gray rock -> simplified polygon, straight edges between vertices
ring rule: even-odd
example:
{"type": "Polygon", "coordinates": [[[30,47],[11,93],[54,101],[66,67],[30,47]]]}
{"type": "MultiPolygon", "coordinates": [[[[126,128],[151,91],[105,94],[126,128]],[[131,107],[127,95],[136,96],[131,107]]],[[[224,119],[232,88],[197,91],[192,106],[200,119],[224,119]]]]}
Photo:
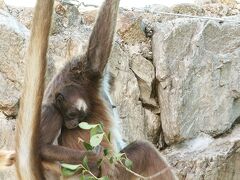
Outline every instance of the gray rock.
{"type": "Polygon", "coordinates": [[[146,128],[147,133],[147,137],[149,141],[153,142],[153,143],[158,145],[159,148],[163,147],[161,146],[163,145],[159,144],[158,143],[160,139],[160,130],[161,124],[159,115],[154,114],[153,112],[147,109],[145,109],[145,118],[147,129],[146,128]]]}
{"type": "Polygon", "coordinates": [[[201,134],[197,137],[193,139],[188,141],[171,147],[163,152],[167,157],[167,158],[176,169],[177,175],[178,173],[179,180],[227,180],[239,180],[239,172],[240,164],[239,166],[240,131],[240,127],[238,124],[231,133],[223,137],[215,139],[205,134],[201,134]]]}
{"type": "Polygon", "coordinates": [[[11,116],[16,116],[17,108],[18,101],[20,96],[20,92],[22,85],[23,80],[24,58],[24,54],[26,42],[29,34],[27,28],[18,22],[11,16],[3,11],[0,10],[0,60],[1,58],[0,65],[0,108],[6,115],[11,116]]]}
{"type": "Polygon", "coordinates": [[[117,107],[121,121],[121,125],[123,128],[123,134],[126,141],[130,142],[139,139],[146,139],[145,114],[141,101],[139,101],[140,96],[140,92],[137,79],[134,74],[129,68],[129,63],[130,59],[129,55],[122,50],[119,46],[115,46],[110,59],[110,71],[113,75],[115,79],[114,89],[115,89],[112,93],[112,95],[117,107]]]}
{"type": "MultiPolygon", "coordinates": [[[[15,149],[14,148],[15,142],[15,120],[7,120],[4,114],[0,112],[0,149],[11,150],[15,149]]],[[[10,167],[12,168],[8,168],[2,172],[0,170],[0,178],[1,180],[8,179],[8,180],[15,179],[14,168],[15,167],[10,167]]]]}
{"type": "Polygon", "coordinates": [[[154,4],[152,5],[147,6],[143,9],[147,12],[149,12],[154,14],[158,14],[160,12],[168,12],[166,13],[172,12],[172,9],[169,7],[164,5],[158,4],[154,4]]]}
{"type": "Polygon", "coordinates": [[[31,29],[32,21],[33,16],[34,8],[18,7],[12,6],[8,6],[8,7],[7,11],[15,18],[16,18],[18,22],[19,22],[25,26],[29,29],[31,29]]]}
{"type": "Polygon", "coordinates": [[[198,15],[203,15],[204,13],[204,12],[203,8],[197,5],[189,3],[181,3],[183,4],[178,4],[173,6],[172,9],[173,12],[176,13],[183,14],[198,15]]]}
{"type": "Polygon", "coordinates": [[[240,25],[229,23],[220,24],[212,21],[208,22],[190,19],[178,19],[173,21],[157,25],[155,29],[155,33],[153,37],[153,45],[154,63],[156,67],[156,78],[159,80],[158,93],[161,110],[161,118],[162,126],[166,143],[170,144],[194,137],[203,132],[212,136],[217,136],[229,130],[240,115],[240,102],[238,97],[240,90],[240,63],[239,59],[240,49],[240,25]]]}
{"type": "Polygon", "coordinates": [[[151,97],[152,91],[152,85],[155,78],[155,72],[153,64],[149,61],[144,58],[140,55],[134,55],[130,62],[130,68],[132,69],[136,76],[138,80],[138,84],[140,89],[140,98],[144,104],[152,105],[153,106],[157,106],[156,100],[155,99],[151,97]]]}

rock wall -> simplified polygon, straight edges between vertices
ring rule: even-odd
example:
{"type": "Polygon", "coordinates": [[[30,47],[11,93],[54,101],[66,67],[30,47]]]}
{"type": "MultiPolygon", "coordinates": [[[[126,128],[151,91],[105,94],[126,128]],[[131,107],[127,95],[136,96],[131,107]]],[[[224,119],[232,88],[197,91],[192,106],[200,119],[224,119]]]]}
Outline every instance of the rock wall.
{"type": "MultiPolygon", "coordinates": [[[[159,148],[176,170],[180,179],[238,179],[240,136],[239,130],[240,104],[240,27],[239,23],[197,19],[181,18],[164,15],[158,12],[186,13],[193,15],[212,15],[216,16],[235,15],[238,9],[238,4],[225,5],[217,3],[200,5],[182,4],[170,8],[159,5],[150,6],[143,10],[128,10],[120,9],[116,39],[109,64],[109,69],[115,80],[111,94],[119,112],[124,140],[128,142],[138,139],[147,139],[151,141],[159,148]],[[228,10],[226,14],[219,14],[218,8],[227,6],[228,10]],[[209,13],[211,8],[215,10],[209,13]]],[[[22,85],[24,66],[24,55],[29,35],[29,29],[31,25],[32,9],[8,7],[2,4],[0,12],[0,122],[0,148],[14,148],[14,140],[15,120],[18,110],[18,106],[22,85]]],[[[48,82],[61,67],[74,56],[84,51],[96,14],[96,10],[83,11],[72,5],[56,3],[55,11],[49,45],[48,60],[48,68],[46,78],[48,82]]],[[[14,179],[12,171],[0,175],[0,179],[14,179]]],[[[240,17],[236,16],[229,19],[238,21],[240,17]]]]}
{"type": "Polygon", "coordinates": [[[228,23],[219,24],[218,22],[187,19],[177,19],[172,21],[160,24],[156,24],[155,31],[153,38],[153,46],[154,62],[156,69],[156,77],[159,82],[158,87],[162,126],[167,144],[178,142],[194,137],[201,132],[211,135],[213,137],[220,135],[229,130],[240,115],[240,103],[239,99],[240,91],[240,65],[239,61],[240,49],[240,25],[228,23]]]}

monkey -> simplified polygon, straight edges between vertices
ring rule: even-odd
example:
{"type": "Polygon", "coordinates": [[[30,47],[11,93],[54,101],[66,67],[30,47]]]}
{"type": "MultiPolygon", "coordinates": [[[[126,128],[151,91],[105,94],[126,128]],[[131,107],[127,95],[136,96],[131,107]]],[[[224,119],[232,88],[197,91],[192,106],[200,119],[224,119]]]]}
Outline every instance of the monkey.
{"type": "MultiPolygon", "coordinates": [[[[73,164],[78,164],[82,162],[84,157],[88,157],[88,165],[93,173],[96,177],[107,176],[113,180],[136,180],[140,178],[133,173],[128,171],[123,167],[119,165],[111,165],[110,162],[104,161],[101,167],[97,167],[97,162],[103,155],[102,148],[107,148],[113,151],[119,151],[125,154],[133,163],[132,171],[144,176],[151,176],[162,171],[158,176],[151,178],[155,180],[160,179],[172,180],[177,178],[169,165],[159,153],[153,145],[146,141],[136,141],[126,146],[125,148],[121,147],[122,140],[117,138],[119,133],[113,128],[115,124],[111,107],[111,101],[107,91],[104,86],[104,79],[106,75],[106,65],[111,52],[116,23],[119,4],[119,0],[105,0],[100,10],[91,34],[89,40],[88,49],[81,55],[76,57],[66,64],[63,68],[51,81],[48,85],[44,93],[41,112],[41,120],[39,128],[39,143],[32,145],[38,148],[42,162],[52,162],[55,166],[55,171],[61,172],[60,165],[59,168],[57,162],[63,162],[73,164]],[[81,143],[79,143],[79,137],[85,141],[89,140],[90,133],[77,127],[80,122],[87,122],[91,124],[103,123],[104,132],[111,134],[111,143],[105,140],[101,142],[100,147],[92,151],[86,151],[81,143]]],[[[39,29],[46,32],[40,25],[39,29]]],[[[44,166],[51,170],[51,166],[44,166]]],[[[44,180],[44,177],[39,178],[44,180]]]]}
{"type": "MultiPolygon", "coordinates": [[[[87,104],[88,99],[86,95],[82,96],[83,92],[79,91],[78,85],[71,85],[64,87],[62,91],[56,95],[55,99],[55,103],[63,119],[63,128],[62,133],[64,133],[65,129],[70,129],[70,131],[75,128],[77,128],[76,131],[81,130],[77,127],[80,122],[86,121],[90,123],[97,123],[102,122],[104,125],[104,121],[99,120],[99,121],[91,121],[92,119],[88,117],[92,115],[86,113],[88,113],[87,107],[91,112],[91,105],[87,104]],[[69,126],[67,123],[71,121],[72,121],[69,126]]],[[[159,152],[155,149],[153,145],[146,141],[135,141],[123,149],[122,148],[121,153],[125,153],[127,157],[128,157],[134,162],[133,165],[134,172],[147,176],[152,175],[159,171],[161,169],[165,169],[165,171],[169,171],[162,174],[156,177],[155,179],[163,178],[164,179],[173,179],[175,178],[171,173],[170,169],[168,169],[167,162],[160,156],[159,152]],[[152,168],[145,168],[150,167],[152,168]]],[[[110,172],[110,179],[122,180],[127,179],[132,179],[134,178],[132,173],[128,172],[120,166],[118,165],[114,168],[118,169],[116,171],[110,172]]],[[[106,169],[104,166],[101,170],[101,175],[109,175],[109,164],[106,169]]],[[[60,135],[57,143],[61,144],[66,144],[69,140],[63,142],[60,135]]],[[[96,164],[90,164],[90,168],[96,166],[96,164]]],[[[106,143],[101,145],[109,148],[106,143]]],[[[77,161],[68,161],[74,163],[77,161]]],[[[85,136],[78,135],[84,138],[85,136]]],[[[81,149],[85,149],[82,146],[81,149]]]]}
{"type": "MultiPolygon", "coordinates": [[[[103,81],[105,73],[104,69],[106,65],[111,51],[116,22],[119,0],[105,0],[100,11],[92,32],[87,50],[83,55],[79,56],[67,63],[60,73],[55,76],[46,89],[44,97],[41,126],[40,147],[40,152],[43,160],[54,161],[60,161],[72,164],[82,163],[83,157],[88,156],[90,169],[98,176],[106,175],[112,177],[109,179],[136,179],[136,176],[127,172],[123,167],[111,167],[107,162],[103,165],[102,169],[97,169],[96,162],[98,161],[100,153],[86,151],[81,143],[77,142],[79,137],[85,141],[89,140],[89,133],[77,127],[79,123],[85,121],[91,124],[103,123],[105,133],[111,132],[112,136],[112,140],[110,144],[104,140],[101,144],[102,147],[114,150],[118,150],[117,144],[119,144],[112,130],[113,122],[111,115],[111,110],[104,95],[103,81]],[[58,138],[58,145],[52,145],[56,137],[58,138]]],[[[134,164],[133,171],[148,176],[152,175],[165,168],[169,170],[163,174],[155,179],[163,176],[173,180],[175,176],[164,159],[159,154],[155,148],[150,143],[146,142],[136,141],[122,150],[134,164]]]]}

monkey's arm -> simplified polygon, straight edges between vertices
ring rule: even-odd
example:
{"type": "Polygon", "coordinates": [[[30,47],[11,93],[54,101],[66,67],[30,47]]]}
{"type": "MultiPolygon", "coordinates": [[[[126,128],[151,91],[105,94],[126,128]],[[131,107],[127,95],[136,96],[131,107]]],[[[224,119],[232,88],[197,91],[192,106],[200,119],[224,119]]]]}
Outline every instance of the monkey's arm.
{"type": "Polygon", "coordinates": [[[58,161],[72,164],[76,164],[81,163],[84,157],[87,156],[89,160],[90,159],[97,160],[98,157],[100,152],[96,152],[77,150],[61,146],[55,145],[53,145],[53,142],[61,129],[63,121],[61,116],[54,106],[55,105],[49,104],[51,105],[44,105],[42,109],[41,121],[40,140],[40,154],[43,160],[50,161],[58,161]]]}

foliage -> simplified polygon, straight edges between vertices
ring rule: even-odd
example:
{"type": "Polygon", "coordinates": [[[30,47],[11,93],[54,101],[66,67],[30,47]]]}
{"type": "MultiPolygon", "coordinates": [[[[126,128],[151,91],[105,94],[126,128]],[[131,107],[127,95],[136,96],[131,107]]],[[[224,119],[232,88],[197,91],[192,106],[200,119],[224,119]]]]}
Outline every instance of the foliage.
{"type": "MultiPolygon", "coordinates": [[[[90,140],[91,141],[87,142],[82,139],[81,140],[87,152],[88,151],[93,151],[101,147],[101,143],[104,139],[108,141],[109,144],[111,139],[111,135],[110,133],[106,134],[104,131],[103,125],[101,124],[89,124],[86,122],[81,122],[79,125],[80,128],[84,130],[89,130],[90,132],[90,140]]],[[[78,173],[80,174],[80,180],[108,180],[110,179],[106,176],[102,177],[99,178],[94,175],[88,165],[88,161],[87,156],[85,156],[81,164],[77,165],[67,164],[63,163],[61,164],[62,170],[62,174],[65,176],[71,176],[78,173]]],[[[104,158],[106,160],[111,164],[116,165],[114,164],[119,164],[130,170],[132,167],[132,161],[128,159],[124,153],[120,153],[114,152],[111,149],[105,148],[103,150],[103,159],[98,159],[100,160],[96,163],[100,169],[104,158]]]]}

